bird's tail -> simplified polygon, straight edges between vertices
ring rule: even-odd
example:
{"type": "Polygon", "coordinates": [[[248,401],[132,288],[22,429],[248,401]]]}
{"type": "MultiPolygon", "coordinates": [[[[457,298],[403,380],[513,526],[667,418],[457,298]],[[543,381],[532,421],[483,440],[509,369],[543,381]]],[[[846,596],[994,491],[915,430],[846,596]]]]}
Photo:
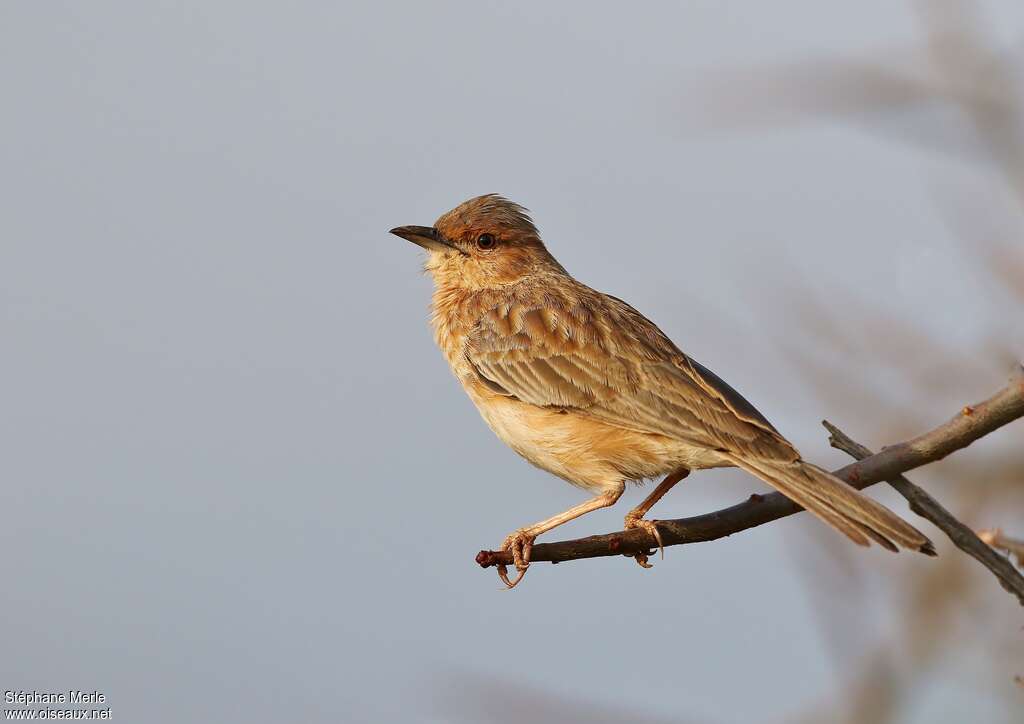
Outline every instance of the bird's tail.
{"type": "Polygon", "coordinates": [[[863,494],[828,472],[804,461],[788,462],[744,458],[728,456],[734,464],[761,479],[860,545],[869,546],[872,539],[885,548],[895,552],[898,546],[935,556],[935,550],[930,540],[922,533],[884,506],[863,494]]]}

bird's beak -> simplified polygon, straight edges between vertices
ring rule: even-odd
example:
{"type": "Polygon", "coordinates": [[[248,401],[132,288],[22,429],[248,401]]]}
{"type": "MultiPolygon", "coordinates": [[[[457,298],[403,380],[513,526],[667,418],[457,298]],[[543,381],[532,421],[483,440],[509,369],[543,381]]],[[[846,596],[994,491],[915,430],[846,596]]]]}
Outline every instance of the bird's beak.
{"type": "Polygon", "coordinates": [[[439,234],[436,228],[420,226],[400,226],[390,230],[390,233],[405,239],[429,251],[449,251],[455,248],[439,234]]]}

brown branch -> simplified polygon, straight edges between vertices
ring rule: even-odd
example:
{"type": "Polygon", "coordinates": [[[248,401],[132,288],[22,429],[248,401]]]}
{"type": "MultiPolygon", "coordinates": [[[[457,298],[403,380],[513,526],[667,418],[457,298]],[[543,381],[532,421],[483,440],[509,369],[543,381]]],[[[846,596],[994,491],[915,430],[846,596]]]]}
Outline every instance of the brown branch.
{"type": "MultiPolygon", "coordinates": [[[[949,421],[929,432],[905,442],[884,449],[877,454],[834,471],[835,475],[859,490],[904,472],[941,459],[980,438],[1024,415],[1024,368],[1018,368],[1007,386],[983,402],[965,407],[949,421]]],[[[659,521],[659,530],[665,546],[711,541],[800,512],[802,508],[779,493],[752,495],[747,501],[721,510],[689,518],[659,521]]],[[[534,544],[530,561],[556,563],[578,559],[618,555],[631,556],[657,547],[652,537],[640,528],[573,540],[534,544]]],[[[481,550],[476,557],[476,562],[483,567],[512,563],[512,556],[506,551],[481,550]]]]}
{"type": "MultiPolygon", "coordinates": [[[[886,481],[909,502],[911,510],[930,521],[946,533],[952,542],[963,551],[977,560],[994,574],[1003,588],[1017,597],[1024,606],[1024,576],[1004,557],[987,544],[969,527],[957,519],[934,498],[902,475],[896,475],[886,481]]],[[[858,460],[863,460],[872,456],[872,451],[856,442],[828,421],[823,421],[823,425],[830,431],[830,445],[847,453],[858,460]]]]}

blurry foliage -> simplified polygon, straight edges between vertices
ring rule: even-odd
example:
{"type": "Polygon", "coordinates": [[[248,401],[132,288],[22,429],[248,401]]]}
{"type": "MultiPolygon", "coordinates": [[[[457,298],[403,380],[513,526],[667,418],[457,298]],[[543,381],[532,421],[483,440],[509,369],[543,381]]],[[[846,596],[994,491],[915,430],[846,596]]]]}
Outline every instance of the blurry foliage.
{"type": "MultiPolygon", "coordinates": [[[[789,357],[855,437],[871,435],[868,445],[904,439],[939,422],[930,416],[939,402],[949,414],[964,402],[964,380],[992,380],[993,388],[1020,358],[1020,331],[1024,324],[1024,243],[1019,232],[1024,215],[1024,115],[1021,110],[1020,55],[999,50],[985,31],[978,3],[951,1],[918,3],[924,41],[921,47],[891,54],[891,61],[854,62],[812,61],[801,65],[730,74],[728,97],[711,114],[744,123],[789,118],[839,117],[874,132],[912,142],[939,153],[957,153],[1006,191],[1002,194],[973,193],[964,199],[937,191],[937,211],[960,246],[965,268],[990,277],[993,297],[1005,293],[990,317],[976,318],[976,336],[985,342],[968,350],[922,333],[912,322],[845,296],[807,305],[807,290],[794,294],[791,319],[801,324],[802,333],[787,336],[789,357]],[[864,370],[898,370],[904,395],[895,400],[873,385],[864,370]],[[951,127],[942,109],[954,111],[964,122],[951,127]],[[991,220],[1013,219],[1003,230],[991,220]]],[[[1019,607],[976,562],[957,551],[936,529],[929,529],[941,555],[933,564],[899,569],[905,574],[887,580],[895,590],[881,591],[862,585],[863,571],[851,577],[850,571],[876,564],[823,536],[816,546],[793,546],[793,554],[799,556],[828,640],[847,639],[833,648],[842,683],[838,691],[819,694],[818,703],[794,721],[876,724],[904,721],[918,706],[943,667],[956,666],[959,683],[991,707],[1000,696],[1009,716],[1024,710],[1024,694],[1014,677],[1024,669],[1024,638],[1019,607]],[[877,643],[851,658],[858,645],[850,633],[869,631],[882,606],[891,620],[877,643]],[[988,669],[980,674],[969,667],[979,662],[988,669]]],[[[954,457],[909,476],[923,483],[952,511],[974,528],[1001,526],[1010,534],[1024,532],[1024,463],[1019,428],[999,432],[999,444],[988,445],[984,466],[954,457]]]]}

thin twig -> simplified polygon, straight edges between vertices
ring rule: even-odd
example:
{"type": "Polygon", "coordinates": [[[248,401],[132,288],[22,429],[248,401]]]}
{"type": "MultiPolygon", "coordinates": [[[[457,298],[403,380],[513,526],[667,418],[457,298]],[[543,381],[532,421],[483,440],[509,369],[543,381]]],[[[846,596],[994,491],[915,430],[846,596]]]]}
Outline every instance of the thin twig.
{"type": "MultiPolygon", "coordinates": [[[[886,481],[909,502],[911,510],[930,521],[946,533],[952,542],[963,551],[977,560],[994,574],[1003,588],[1013,595],[1024,605],[1024,577],[1010,562],[982,540],[972,529],[960,521],[947,510],[933,497],[902,475],[896,475],[886,481]]],[[[828,421],[823,421],[823,425],[830,431],[830,443],[833,447],[848,453],[858,461],[873,456],[872,451],[855,441],[828,421]]]]}
{"type": "MultiPolygon", "coordinates": [[[[908,441],[889,447],[870,457],[844,467],[832,473],[859,490],[904,472],[941,459],[1014,420],[1024,416],[1024,368],[1019,367],[1007,385],[984,402],[966,406],[950,420],[929,432],[908,441]]],[[[658,526],[664,546],[711,541],[800,512],[802,508],[778,492],[765,495],[752,495],[747,501],[715,512],[688,518],[659,521],[658,526]]],[[[656,541],[642,528],[567,541],[533,544],[530,561],[555,563],[586,558],[620,555],[632,556],[656,548],[656,541]]],[[[476,562],[483,567],[513,563],[510,552],[483,550],[476,555],[476,562]]]]}

